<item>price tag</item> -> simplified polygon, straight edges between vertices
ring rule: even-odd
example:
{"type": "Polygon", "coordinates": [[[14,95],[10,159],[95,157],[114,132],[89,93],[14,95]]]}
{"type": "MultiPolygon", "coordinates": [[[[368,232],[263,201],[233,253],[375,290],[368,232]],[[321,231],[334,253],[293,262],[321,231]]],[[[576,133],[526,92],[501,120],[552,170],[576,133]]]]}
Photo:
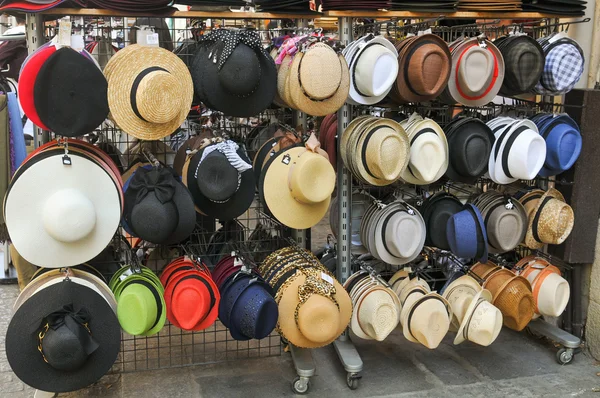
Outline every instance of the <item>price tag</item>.
{"type": "Polygon", "coordinates": [[[408,37],[412,37],[416,35],[413,33],[409,33],[405,36],[408,38],[408,37]]]}
{"type": "Polygon", "coordinates": [[[159,38],[157,33],[151,33],[146,35],[146,45],[154,46],[158,46],[159,44],[159,38]]]}
{"type": "Polygon", "coordinates": [[[128,269],[120,275],[119,279],[122,281],[124,280],[131,275],[132,275],[132,273],[131,269],[128,269]]]}
{"type": "Polygon", "coordinates": [[[553,43],[561,39],[568,37],[567,33],[565,32],[560,32],[548,40],[548,42],[552,44],[553,43]]]}
{"type": "Polygon", "coordinates": [[[431,28],[429,28],[425,30],[424,33],[425,34],[432,34],[432,32],[431,28]]]}
{"type": "Polygon", "coordinates": [[[61,20],[59,23],[59,29],[57,43],[58,47],[67,47],[71,45],[71,37],[72,23],[67,20],[61,20]]]}
{"type": "Polygon", "coordinates": [[[327,274],[323,272],[321,274],[321,278],[327,282],[332,285],[334,284],[333,278],[327,274]]]}
{"type": "Polygon", "coordinates": [[[418,31],[417,36],[422,36],[424,33],[424,31],[418,31]]]}

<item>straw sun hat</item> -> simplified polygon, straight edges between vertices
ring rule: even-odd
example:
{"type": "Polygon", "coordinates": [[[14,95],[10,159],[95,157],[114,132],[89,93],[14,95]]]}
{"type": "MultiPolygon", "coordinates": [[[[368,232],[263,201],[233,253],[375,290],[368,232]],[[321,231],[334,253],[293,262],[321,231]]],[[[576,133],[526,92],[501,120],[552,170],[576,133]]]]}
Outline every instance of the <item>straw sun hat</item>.
{"type": "Polygon", "coordinates": [[[105,70],[105,75],[108,82],[108,102],[112,119],[121,129],[135,137],[145,140],[156,140],[171,134],[180,126],[187,116],[191,107],[193,96],[193,84],[188,68],[178,56],[162,48],[134,44],[125,47],[109,60],[105,70]]]}
{"type": "Polygon", "coordinates": [[[525,239],[525,244],[532,249],[540,249],[546,244],[562,244],[570,234],[573,228],[574,222],[574,213],[570,205],[564,202],[564,198],[560,192],[551,187],[538,201],[535,209],[531,214],[529,220],[529,225],[525,239]]]}

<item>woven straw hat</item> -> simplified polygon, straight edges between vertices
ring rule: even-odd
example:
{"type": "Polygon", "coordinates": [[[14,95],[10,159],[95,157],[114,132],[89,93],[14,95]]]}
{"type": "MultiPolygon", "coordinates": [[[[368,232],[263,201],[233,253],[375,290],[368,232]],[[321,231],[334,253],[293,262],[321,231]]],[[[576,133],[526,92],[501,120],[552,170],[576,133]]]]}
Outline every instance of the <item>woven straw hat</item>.
{"type": "Polygon", "coordinates": [[[424,295],[420,293],[416,292],[407,297],[402,309],[401,321],[405,338],[410,341],[415,343],[419,343],[430,349],[437,348],[449,330],[450,322],[452,315],[449,303],[441,296],[437,293],[433,292],[424,295]]]}
{"type": "Polygon", "coordinates": [[[316,152],[318,145],[318,140],[316,146],[312,146],[312,150],[307,147],[294,147],[277,155],[263,170],[264,176],[263,194],[266,204],[274,216],[285,225],[294,228],[303,229],[312,227],[320,221],[327,212],[335,185],[335,173],[327,158],[316,152]]]}
{"type": "Polygon", "coordinates": [[[444,131],[437,123],[430,119],[423,119],[421,116],[417,115],[416,119],[405,128],[410,140],[410,159],[409,164],[402,174],[402,179],[409,183],[419,185],[427,185],[436,181],[444,175],[448,167],[449,156],[448,143],[444,131]]]}
{"type": "Polygon", "coordinates": [[[507,282],[516,277],[516,274],[509,270],[502,267],[501,269],[488,276],[482,286],[484,288],[490,291],[494,295],[500,292],[507,282]]]}
{"type": "Polygon", "coordinates": [[[483,263],[479,262],[475,264],[471,267],[470,271],[478,277],[485,281],[486,278],[490,276],[494,272],[502,269],[495,264],[489,260],[487,263],[483,263]]]}
{"type": "Polygon", "coordinates": [[[404,280],[404,279],[409,277],[409,273],[407,271],[403,270],[399,270],[394,274],[392,276],[388,282],[389,285],[393,287],[396,283],[400,284],[399,283],[404,280]]]}
{"type": "Polygon", "coordinates": [[[354,303],[354,310],[351,323],[353,332],[359,337],[366,339],[374,339],[378,341],[383,341],[397,326],[399,322],[400,310],[399,302],[398,298],[392,290],[381,285],[372,286],[360,296],[354,303]]]}
{"type": "Polygon", "coordinates": [[[530,322],[533,317],[535,308],[535,304],[532,293],[531,286],[525,277],[516,276],[507,280],[494,296],[492,303],[501,311],[504,317],[504,325],[513,330],[520,331],[530,322]]]}
{"type": "Polygon", "coordinates": [[[453,315],[451,329],[458,330],[458,329],[466,314],[470,303],[473,297],[483,290],[476,280],[468,275],[464,275],[452,282],[443,292],[443,296],[449,303],[451,307],[453,315]]]}
{"type": "Polygon", "coordinates": [[[529,225],[525,239],[526,246],[532,249],[540,249],[546,244],[562,244],[570,234],[573,228],[574,222],[574,213],[570,205],[564,202],[564,198],[560,192],[551,187],[539,200],[535,209],[529,219],[529,225]]]}
{"type": "Polygon", "coordinates": [[[343,55],[337,53],[329,46],[323,43],[316,43],[303,52],[296,53],[288,75],[289,83],[289,98],[297,109],[314,116],[323,116],[337,111],[345,102],[348,96],[350,84],[350,77],[347,63],[343,55]]]}
{"type": "Polygon", "coordinates": [[[126,47],[117,53],[107,64],[108,100],[111,117],[118,126],[127,133],[137,138],[148,140],[156,140],[171,134],[181,125],[187,116],[192,103],[193,95],[193,85],[191,76],[187,67],[178,56],[162,48],[134,44],[126,47]]]}
{"type": "Polygon", "coordinates": [[[529,220],[532,218],[535,208],[536,210],[539,199],[543,196],[545,192],[540,189],[535,189],[525,194],[520,199],[519,197],[519,201],[523,206],[527,214],[529,220]]]}
{"type": "Polygon", "coordinates": [[[455,338],[454,343],[456,345],[468,340],[482,346],[488,346],[497,338],[501,330],[503,323],[502,312],[491,303],[492,297],[488,290],[482,290],[472,297],[472,298],[463,318],[459,329],[455,338]]]}
{"type": "Polygon", "coordinates": [[[295,109],[295,105],[289,95],[289,91],[288,87],[290,70],[293,59],[293,57],[289,55],[286,55],[281,63],[278,70],[277,79],[277,92],[282,101],[288,106],[295,109]]]}
{"type": "MultiPolygon", "coordinates": [[[[351,320],[352,312],[352,304],[348,294],[335,278],[331,278],[335,291],[330,298],[319,294],[311,294],[304,303],[300,303],[299,292],[299,287],[308,285],[312,282],[307,280],[306,273],[298,270],[295,275],[290,278],[291,282],[286,286],[280,297],[278,304],[279,312],[278,331],[286,340],[297,347],[306,348],[316,348],[330,344],[345,330],[351,320]],[[294,315],[298,309],[297,318],[297,323],[294,315]]],[[[319,282],[330,283],[323,280],[319,282]]]]}

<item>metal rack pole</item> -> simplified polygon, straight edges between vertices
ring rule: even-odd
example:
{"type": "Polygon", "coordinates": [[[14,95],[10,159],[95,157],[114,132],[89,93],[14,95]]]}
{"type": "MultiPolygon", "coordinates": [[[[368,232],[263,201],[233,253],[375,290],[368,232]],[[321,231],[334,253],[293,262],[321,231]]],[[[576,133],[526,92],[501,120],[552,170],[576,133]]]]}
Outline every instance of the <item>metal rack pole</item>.
{"type": "MultiPolygon", "coordinates": [[[[351,253],[350,249],[351,243],[351,233],[352,229],[351,222],[352,179],[350,173],[344,166],[342,159],[338,156],[337,163],[338,177],[337,175],[338,214],[339,218],[338,222],[339,228],[337,240],[337,278],[342,285],[351,274],[351,253]]],[[[360,373],[363,368],[363,362],[349,337],[348,329],[333,343],[337,354],[347,373],[347,383],[350,389],[357,389],[360,378],[360,373]]],[[[338,112],[338,126],[337,130],[338,140],[338,153],[342,134],[352,119],[352,109],[350,105],[345,104],[338,112]]],[[[352,18],[338,18],[339,38],[343,45],[347,45],[352,39],[352,18]]]]}
{"type": "MultiPolygon", "coordinates": [[[[316,369],[315,363],[310,349],[299,348],[289,343],[289,349],[291,353],[293,362],[298,376],[293,382],[292,389],[297,393],[302,394],[308,392],[310,377],[314,376],[316,369]]],[[[305,113],[298,111],[293,111],[293,120],[294,128],[301,128],[303,132],[306,132],[307,124],[307,118],[305,113]]],[[[307,231],[295,229],[292,232],[292,238],[297,242],[300,247],[306,248],[311,246],[307,242],[307,231]]],[[[308,21],[303,19],[298,19],[295,25],[299,28],[303,28],[308,25],[308,21]]]]}

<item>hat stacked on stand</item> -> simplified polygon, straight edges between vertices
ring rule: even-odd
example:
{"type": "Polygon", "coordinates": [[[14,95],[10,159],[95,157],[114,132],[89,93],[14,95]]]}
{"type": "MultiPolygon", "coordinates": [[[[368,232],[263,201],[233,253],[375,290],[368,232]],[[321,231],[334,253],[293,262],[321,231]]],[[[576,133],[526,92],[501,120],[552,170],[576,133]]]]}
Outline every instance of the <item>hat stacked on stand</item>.
{"type": "Polygon", "coordinates": [[[355,105],[373,105],[381,101],[390,91],[397,77],[398,72],[397,51],[393,44],[384,37],[370,34],[349,43],[343,52],[350,71],[350,87],[348,99],[348,103],[355,105]]]}
{"type": "Polygon", "coordinates": [[[509,328],[518,331],[524,329],[531,320],[534,314],[535,305],[530,284],[527,279],[516,275],[507,269],[501,268],[490,262],[491,263],[477,263],[470,269],[471,273],[483,281],[483,288],[489,290],[493,297],[492,303],[502,312],[504,320],[504,325],[509,328]]]}
{"type": "Polygon", "coordinates": [[[574,222],[574,213],[572,208],[566,203],[561,193],[552,187],[544,193],[535,190],[525,195],[519,199],[528,212],[529,223],[524,242],[526,246],[532,249],[540,249],[546,244],[550,244],[557,245],[563,243],[570,234],[573,228],[574,222]]]}
{"type": "Polygon", "coordinates": [[[522,11],[522,0],[459,0],[457,8],[458,10],[467,11],[494,12],[499,12],[522,11]]]}
{"type": "Polygon", "coordinates": [[[118,356],[121,344],[121,332],[118,319],[114,311],[116,304],[110,291],[103,282],[99,283],[86,272],[62,271],[56,270],[40,275],[20,295],[28,295],[15,310],[14,314],[8,326],[6,336],[6,354],[10,367],[17,377],[26,384],[36,389],[55,392],[67,392],[79,390],[96,382],[110,370],[118,356]]]}
{"type": "Polygon", "coordinates": [[[12,177],[4,202],[4,216],[11,241],[24,259],[35,265],[52,268],[68,267],[84,263],[97,256],[110,242],[118,228],[124,204],[121,178],[117,167],[108,155],[95,146],[82,141],[69,139],[65,141],[51,141],[32,152],[12,177]]]}
{"type": "Polygon", "coordinates": [[[395,102],[400,104],[410,102],[424,102],[436,99],[446,87],[450,76],[452,61],[448,46],[439,36],[432,34],[422,34],[424,35],[409,37],[395,44],[398,52],[398,73],[397,78],[390,94],[390,98],[395,102]]]}
{"type": "Polygon", "coordinates": [[[445,173],[448,167],[449,151],[446,136],[443,130],[437,123],[430,119],[422,117],[415,112],[410,118],[400,123],[408,135],[410,142],[410,160],[401,177],[407,183],[419,185],[428,185],[440,179],[445,173]]]}
{"type": "Polygon", "coordinates": [[[505,36],[495,39],[494,43],[500,51],[505,61],[505,75],[501,89],[499,94],[506,97],[529,93],[535,86],[538,83],[544,69],[545,58],[543,50],[539,43],[531,37],[525,34],[517,34],[515,35],[505,36]]]}
{"type": "Polygon", "coordinates": [[[391,0],[391,10],[398,11],[428,12],[434,12],[451,13],[455,11],[457,6],[458,0],[440,0],[420,2],[409,0],[391,0]]]}
{"type": "Polygon", "coordinates": [[[539,133],[536,125],[529,119],[515,119],[508,117],[498,117],[486,123],[496,137],[488,163],[488,172],[491,179],[498,184],[508,184],[520,179],[525,180],[530,180],[535,178],[543,166],[546,158],[546,144],[543,138],[539,133]]]}
{"type": "Polygon", "coordinates": [[[174,325],[184,330],[200,331],[210,327],[217,318],[221,297],[219,291],[210,273],[205,264],[187,257],[181,257],[176,259],[164,268],[160,276],[160,281],[164,287],[167,319],[174,325]]]}
{"type": "MultiPolygon", "coordinates": [[[[373,202],[373,198],[368,194],[357,191],[352,193],[352,209],[351,214],[352,220],[351,225],[352,229],[351,240],[351,250],[353,254],[365,254],[367,251],[362,241],[361,235],[360,233],[362,220],[367,210],[373,202]]],[[[329,212],[329,223],[334,237],[338,238],[339,212],[338,200],[337,196],[331,201],[329,212]]]]}
{"type": "Polygon", "coordinates": [[[338,0],[322,0],[323,11],[338,10],[389,10],[391,4],[390,0],[380,0],[364,2],[365,1],[349,0],[342,1],[338,0]]]}
{"type": "Polygon", "coordinates": [[[539,173],[540,176],[545,177],[553,176],[561,173],[571,168],[580,155],[582,147],[582,139],[579,127],[575,121],[566,114],[554,115],[553,114],[541,113],[531,118],[538,128],[540,133],[546,142],[546,159],[544,165],[539,173]]]}
{"type": "Polygon", "coordinates": [[[490,253],[504,253],[515,249],[523,240],[527,231],[528,219],[526,211],[522,204],[515,199],[508,197],[497,191],[488,191],[474,198],[472,203],[480,209],[484,221],[485,229],[487,233],[488,249],[490,253]]]}
{"type": "Polygon", "coordinates": [[[340,144],[340,155],[345,165],[353,174],[360,181],[377,186],[389,185],[398,180],[407,166],[410,159],[410,141],[407,134],[400,124],[391,119],[362,116],[353,120],[347,127],[342,136],[340,144]]]}
{"type": "Polygon", "coordinates": [[[260,271],[264,278],[273,288],[279,311],[278,332],[287,342],[301,348],[318,348],[329,344],[336,340],[346,329],[351,321],[352,313],[352,303],[348,294],[341,285],[318,260],[313,254],[306,250],[296,247],[287,247],[274,252],[265,259],[260,267],[260,271]]]}
{"type": "Polygon", "coordinates": [[[541,315],[557,317],[561,315],[567,306],[570,296],[570,288],[569,284],[561,275],[560,269],[542,258],[534,256],[527,256],[522,259],[515,265],[515,269],[518,275],[525,277],[530,283],[532,287],[535,304],[535,319],[541,315]]]}
{"type": "Polygon", "coordinates": [[[275,218],[288,227],[300,229],[310,228],[318,223],[325,215],[329,207],[332,193],[335,187],[335,172],[328,159],[326,153],[319,148],[319,142],[312,133],[304,146],[293,146],[279,152],[268,160],[262,168],[259,183],[259,193],[263,202],[275,218]]]}
{"type": "Polygon", "coordinates": [[[277,89],[282,100],[290,107],[314,116],[324,116],[337,111],[347,100],[350,88],[350,75],[347,63],[343,55],[334,50],[329,44],[305,36],[290,39],[284,43],[280,49],[276,62],[280,65],[277,78],[277,89]]]}
{"type": "Polygon", "coordinates": [[[472,204],[466,204],[461,211],[452,215],[448,220],[446,227],[446,234],[451,251],[460,258],[474,258],[481,262],[486,262],[488,255],[488,240],[484,220],[478,207],[472,204]]]}
{"type": "Polygon", "coordinates": [[[423,217],[426,228],[426,236],[425,245],[432,246],[444,250],[449,250],[450,246],[448,240],[446,225],[451,217],[463,209],[463,205],[457,197],[451,194],[442,191],[431,196],[424,201],[419,210],[423,217]]]}
{"type": "Polygon", "coordinates": [[[453,315],[451,329],[457,333],[453,344],[459,344],[467,340],[482,346],[488,346],[495,341],[501,330],[503,323],[502,312],[491,303],[493,298],[489,290],[483,289],[473,277],[464,275],[451,282],[441,293],[450,305],[453,315]]]}
{"type": "Polygon", "coordinates": [[[110,288],[114,292],[117,302],[117,315],[122,328],[127,333],[134,336],[150,336],[160,332],[165,323],[167,311],[164,296],[164,289],[159,279],[151,269],[143,266],[127,266],[122,268],[114,275],[109,284],[110,288]]]}
{"type": "Polygon", "coordinates": [[[523,0],[523,11],[539,12],[543,13],[561,15],[573,17],[580,16],[584,16],[587,3],[585,0],[536,0],[538,1],[530,0],[523,0]]]}
{"type": "Polygon", "coordinates": [[[248,210],[254,198],[255,178],[251,163],[244,149],[232,140],[221,140],[217,142],[211,142],[206,146],[190,153],[184,163],[182,170],[182,181],[189,190],[198,212],[207,216],[221,220],[230,220],[238,217],[248,210]]]}
{"type": "Polygon", "coordinates": [[[482,106],[490,102],[498,94],[503,82],[505,69],[504,60],[501,53],[493,43],[485,39],[477,38],[468,38],[451,44],[452,62],[451,72],[447,88],[444,92],[442,98],[446,103],[458,103],[469,106],[482,106]]]}
{"type": "Polygon", "coordinates": [[[258,12],[298,12],[300,13],[321,12],[321,4],[322,0],[291,0],[285,1],[263,0],[256,0],[253,2],[257,7],[258,12]]]}
{"type": "Polygon", "coordinates": [[[79,52],[70,47],[60,47],[52,43],[37,50],[23,63],[18,85],[19,99],[24,112],[31,121],[43,129],[52,131],[59,135],[70,137],[80,136],[91,132],[105,120],[108,114],[107,89],[107,82],[98,65],[85,50],[79,52]],[[73,70],[79,72],[74,75],[73,70]]]}
{"type": "Polygon", "coordinates": [[[423,218],[417,209],[400,200],[385,201],[371,204],[365,212],[360,225],[361,242],[374,257],[389,264],[398,265],[406,264],[412,261],[421,253],[426,237],[426,227],[423,218]]]}
{"type": "Polygon", "coordinates": [[[478,118],[470,117],[458,117],[444,127],[449,149],[449,160],[446,175],[450,180],[467,183],[473,183],[488,171],[488,165],[491,152],[495,139],[494,135],[489,127],[478,118]]]}
{"type": "MultiPolygon", "coordinates": [[[[303,142],[302,137],[294,130],[290,127],[287,127],[285,134],[282,136],[277,136],[270,139],[265,142],[256,154],[253,161],[253,169],[256,176],[260,176],[263,168],[269,160],[288,148],[295,146],[302,146],[303,142]]],[[[259,178],[257,177],[256,182],[257,188],[259,184],[259,178]]],[[[319,150],[320,153],[325,154],[324,151],[319,150]]]]}
{"type": "Polygon", "coordinates": [[[270,335],[277,323],[278,317],[278,309],[272,289],[265,281],[254,267],[245,260],[243,261],[234,256],[225,256],[215,267],[212,273],[215,282],[219,288],[221,299],[219,306],[219,319],[229,330],[232,337],[237,340],[262,339],[270,335]]]}
{"type": "Polygon", "coordinates": [[[191,69],[196,94],[200,100],[210,108],[220,111],[229,116],[242,117],[255,116],[271,105],[274,98],[277,86],[277,71],[273,60],[262,46],[260,38],[256,31],[248,30],[239,31],[219,29],[202,36],[191,69]],[[216,54],[212,52],[217,48],[223,49],[216,54]]]}
{"type": "Polygon", "coordinates": [[[538,43],[542,46],[545,56],[544,70],[539,81],[532,91],[537,94],[548,95],[561,95],[567,93],[573,89],[583,74],[584,69],[585,59],[583,51],[576,41],[566,36],[564,32],[559,33],[555,33],[550,36],[538,39],[538,43]]]}
{"type": "Polygon", "coordinates": [[[329,157],[330,162],[337,172],[337,132],[338,130],[337,113],[336,113],[325,116],[320,125],[319,136],[319,140],[321,144],[321,148],[326,151],[329,157]]]}
{"type": "Polygon", "coordinates": [[[193,200],[188,190],[177,178],[175,173],[171,168],[146,166],[137,168],[130,178],[125,183],[125,209],[123,218],[128,230],[145,241],[158,244],[170,244],[177,243],[189,237],[195,228],[196,220],[193,200]]]}
{"type": "Polygon", "coordinates": [[[411,342],[418,343],[430,349],[437,348],[447,333],[449,329],[453,315],[450,305],[447,300],[436,292],[432,292],[430,287],[427,282],[417,277],[411,279],[407,277],[403,279],[394,289],[398,294],[401,305],[401,321],[404,337],[411,342]]]}
{"type": "Polygon", "coordinates": [[[370,340],[382,341],[396,328],[400,321],[400,315],[401,307],[399,299],[396,293],[390,288],[388,284],[377,275],[364,271],[359,271],[351,276],[345,283],[344,287],[351,297],[354,309],[351,324],[351,329],[356,336],[363,339],[370,340]]]}
{"type": "Polygon", "coordinates": [[[142,140],[158,140],[171,134],[179,128],[188,115],[192,102],[194,90],[190,73],[184,62],[174,53],[159,47],[131,44],[117,52],[108,62],[104,70],[104,74],[108,83],[108,102],[111,118],[124,132],[142,140]]]}

